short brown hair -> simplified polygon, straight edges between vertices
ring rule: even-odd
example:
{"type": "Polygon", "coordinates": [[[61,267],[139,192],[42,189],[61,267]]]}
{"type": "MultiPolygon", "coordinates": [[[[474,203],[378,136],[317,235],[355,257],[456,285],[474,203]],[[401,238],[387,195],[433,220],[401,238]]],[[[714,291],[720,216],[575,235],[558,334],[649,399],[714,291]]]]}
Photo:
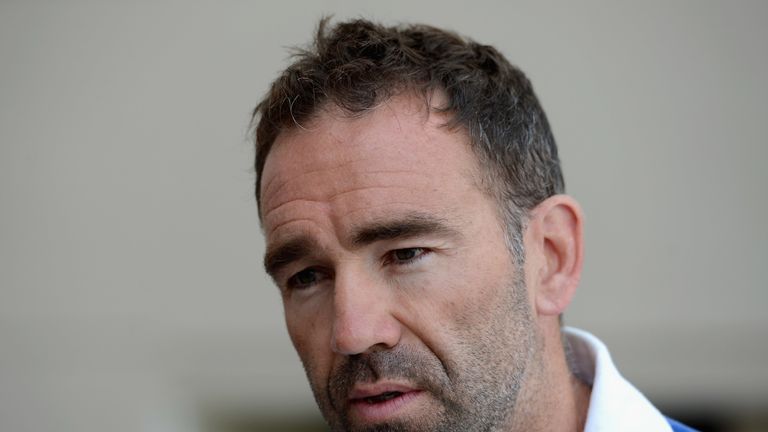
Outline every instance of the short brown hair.
{"type": "Polygon", "coordinates": [[[260,206],[261,176],[268,153],[280,132],[309,121],[325,104],[334,104],[351,115],[361,115],[401,91],[418,91],[427,97],[435,90],[444,92],[448,104],[440,109],[452,115],[449,127],[462,127],[467,131],[474,151],[485,170],[484,176],[500,204],[514,252],[522,252],[521,232],[527,212],[546,198],[565,190],[555,142],[545,115],[526,76],[493,47],[480,44],[447,31],[424,25],[412,25],[388,27],[360,19],[328,26],[328,19],[322,19],[319,25],[314,42],[308,49],[297,52],[291,65],[276,79],[265,97],[254,109],[255,142],[256,198],[260,206]]]}

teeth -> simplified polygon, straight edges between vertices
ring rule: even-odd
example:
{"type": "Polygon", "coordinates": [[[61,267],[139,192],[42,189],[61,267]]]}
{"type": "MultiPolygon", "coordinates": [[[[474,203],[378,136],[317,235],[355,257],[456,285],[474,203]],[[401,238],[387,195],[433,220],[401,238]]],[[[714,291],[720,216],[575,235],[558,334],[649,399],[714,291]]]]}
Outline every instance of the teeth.
{"type": "Polygon", "coordinates": [[[393,392],[389,392],[383,393],[379,395],[371,397],[368,397],[364,399],[367,403],[371,404],[383,402],[395,398],[403,393],[395,391],[393,392]]]}

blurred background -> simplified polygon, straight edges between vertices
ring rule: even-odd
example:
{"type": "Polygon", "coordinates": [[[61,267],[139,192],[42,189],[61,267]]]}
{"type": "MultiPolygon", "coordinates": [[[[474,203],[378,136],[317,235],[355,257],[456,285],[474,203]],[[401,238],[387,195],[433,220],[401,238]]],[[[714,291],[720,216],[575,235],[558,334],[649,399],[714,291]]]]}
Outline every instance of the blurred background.
{"type": "Polygon", "coordinates": [[[325,430],[284,327],[280,298],[261,268],[263,245],[253,197],[252,147],[246,136],[250,112],[276,74],[287,64],[288,47],[306,43],[323,13],[340,19],[362,16],[390,23],[423,22],[452,29],[500,49],[529,75],[549,116],[560,147],[569,190],[586,208],[587,261],[581,289],[565,318],[568,324],[592,331],[607,343],[621,371],[666,413],[709,431],[768,431],[768,292],[764,275],[768,259],[767,199],[768,119],[768,1],[527,2],[478,0],[471,2],[415,1],[25,1],[1,0],[0,5],[0,430],[9,432],[158,431],[224,432],[325,430]]]}

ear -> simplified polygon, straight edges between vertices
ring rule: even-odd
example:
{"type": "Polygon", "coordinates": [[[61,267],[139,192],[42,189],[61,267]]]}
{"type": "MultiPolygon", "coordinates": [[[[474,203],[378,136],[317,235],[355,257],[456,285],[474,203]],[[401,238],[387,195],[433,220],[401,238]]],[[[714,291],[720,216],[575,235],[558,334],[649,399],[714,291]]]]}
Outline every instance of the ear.
{"type": "Polygon", "coordinates": [[[555,316],[561,314],[570,303],[579,282],[583,263],[583,214],[579,205],[572,197],[565,195],[555,195],[542,202],[530,212],[525,238],[526,254],[526,267],[536,310],[539,315],[555,316]]]}

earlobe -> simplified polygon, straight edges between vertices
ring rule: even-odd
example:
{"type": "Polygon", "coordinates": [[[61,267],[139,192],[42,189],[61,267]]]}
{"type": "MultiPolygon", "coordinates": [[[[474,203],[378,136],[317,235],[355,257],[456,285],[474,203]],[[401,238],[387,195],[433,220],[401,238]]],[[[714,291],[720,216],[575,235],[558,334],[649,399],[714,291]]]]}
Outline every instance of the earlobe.
{"type": "Polygon", "coordinates": [[[533,279],[536,311],[540,315],[560,315],[570,303],[579,282],[583,260],[583,214],[579,205],[572,197],[565,195],[556,195],[545,200],[531,211],[529,223],[528,249],[538,255],[533,261],[533,279]]]}

